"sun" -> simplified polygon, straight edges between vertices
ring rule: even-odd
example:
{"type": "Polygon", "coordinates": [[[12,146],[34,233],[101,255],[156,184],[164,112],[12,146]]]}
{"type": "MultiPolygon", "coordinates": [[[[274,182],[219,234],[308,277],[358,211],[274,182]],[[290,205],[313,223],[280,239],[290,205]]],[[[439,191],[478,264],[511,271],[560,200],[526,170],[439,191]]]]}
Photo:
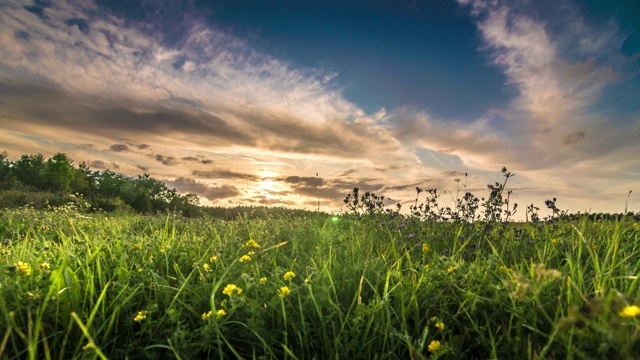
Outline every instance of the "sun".
{"type": "Polygon", "coordinates": [[[260,191],[274,191],[278,184],[275,178],[277,175],[274,171],[262,170],[259,173],[260,179],[257,186],[260,191]]]}

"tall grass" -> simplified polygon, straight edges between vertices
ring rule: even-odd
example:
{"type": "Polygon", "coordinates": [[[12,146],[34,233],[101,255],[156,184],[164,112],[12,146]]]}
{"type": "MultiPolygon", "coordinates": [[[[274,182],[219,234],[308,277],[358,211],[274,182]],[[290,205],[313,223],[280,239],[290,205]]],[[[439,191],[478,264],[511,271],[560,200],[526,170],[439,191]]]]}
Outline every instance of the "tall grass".
{"type": "Polygon", "coordinates": [[[458,223],[410,222],[398,215],[396,223],[374,216],[364,217],[316,215],[228,221],[159,216],[87,214],[65,207],[49,211],[26,209],[3,211],[0,217],[0,264],[3,274],[0,280],[0,359],[156,358],[269,359],[421,359],[425,358],[476,359],[593,358],[637,359],[640,352],[640,317],[634,317],[632,305],[640,305],[638,280],[640,251],[638,225],[631,217],[611,221],[563,220],[550,226],[544,223],[458,223]]]}

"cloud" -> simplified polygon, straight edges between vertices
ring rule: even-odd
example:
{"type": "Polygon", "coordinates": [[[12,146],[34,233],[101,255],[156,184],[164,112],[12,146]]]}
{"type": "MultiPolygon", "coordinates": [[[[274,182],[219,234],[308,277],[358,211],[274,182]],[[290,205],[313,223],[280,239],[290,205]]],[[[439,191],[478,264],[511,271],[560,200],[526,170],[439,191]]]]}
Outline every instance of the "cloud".
{"type": "Polygon", "coordinates": [[[210,179],[237,179],[255,181],[259,180],[260,178],[259,176],[250,174],[242,173],[226,170],[215,170],[207,171],[193,170],[191,174],[199,178],[210,179]]]}
{"type": "Polygon", "coordinates": [[[170,187],[175,187],[177,191],[184,193],[194,193],[207,199],[213,201],[235,197],[241,194],[239,190],[235,187],[230,185],[214,186],[209,186],[189,178],[180,177],[171,181],[165,181],[165,184],[170,187]]]}
{"type": "Polygon", "coordinates": [[[110,150],[116,152],[124,152],[129,151],[129,147],[127,145],[123,144],[113,144],[112,146],[111,144],[110,150]]]}
{"type": "Polygon", "coordinates": [[[157,154],[153,156],[154,159],[162,163],[163,165],[168,166],[174,165],[177,164],[177,160],[172,156],[167,156],[159,154],[157,154]]]}
{"type": "Polygon", "coordinates": [[[210,164],[214,162],[212,160],[196,157],[190,156],[186,156],[188,157],[182,157],[183,162],[184,161],[191,162],[195,162],[203,164],[210,164]]]}
{"type": "Polygon", "coordinates": [[[563,138],[562,143],[564,145],[569,145],[578,142],[583,139],[584,139],[586,135],[586,131],[577,131],[572,133],[568,134],[563,138]]]}

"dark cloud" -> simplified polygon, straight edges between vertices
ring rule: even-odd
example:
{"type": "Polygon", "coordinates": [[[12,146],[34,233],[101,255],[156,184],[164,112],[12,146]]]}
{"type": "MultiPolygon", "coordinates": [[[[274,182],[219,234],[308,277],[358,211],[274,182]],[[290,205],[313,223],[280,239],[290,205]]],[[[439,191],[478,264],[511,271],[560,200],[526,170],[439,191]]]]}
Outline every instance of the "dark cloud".
{"type": "Polygon", "coordinates": [[[127,145],[123,144],[113,144],[112,146],[111,144],[110,150],[116,152],[124,152],[129,151],[129,147],[127,145]]]}
{"type": "Polygon", "coordinates": [[[177,160],[174,157],[170,156],[166,156],[159,154],[157,154],[153,156],[154,159],[160,162],[164,165],[169,166],[177,164],[177,160]]]}
{"type": "Polygon", "coordinates": [[[384,188],[384,184],[377,183],[376,179],[361,179],[354,181],[324,179],[319,177],[308,177],[291,176],[283,178],[277,179],[290,186],[294,194],[313,198],[320,198],[335,201],[340,201],[344,199],[346,195],[352,192],[356,186],[363,192],[369,191],[372,192],[379,191],[384,188]]]}
{"type": "Polygon", "coordinates": [[[116,170],[120,168],[118,164],[113,162],[109,164],[106,162],[102,160],[95,160],[87,162],[87,166],[92,169],[104,170],[111,169],[116,169],[116,170]]]}
{"type": "Polygon", "coordinates": [[[193,193],[213,201],[228,198],[235,197],[241,194],[239,190],[235,187],[230,185],[212,186],[208,186],[189,178],[180,177],[172,181],[164,181],[168,186],[177,188],[176,190],[182,193],[193,193]]]}
{"type": "MultiPolygon", "coordinates": [[[[254,136],[231,126],[223,119],[201,109],[177,103],[160,104],[145,102],[133,102],[129,99],[119,99],[115,97],[96,97],[72,92],[41,79],[37,81],[21,82],[0,77],[0,105],[15,118],[22,121],[11,124],[18,127],[20,123],[40,124],[44,126],[60,128],[112,137],[129,137],[133,134],[140,135],[164,135],[177,132],[191,136],[191,140],[210,143],[213,138],[218,146],[235,145],[251,146],[256,144],[254,136]]],[[[146,144],[135,145],[140,149],[149,148],[146,144]]]]}
{"type": "Polygon", "coordinates": [[[323,186],[325,183],[323,179],[324,178],[316,177],[305,177],[293,176],[289,176],[284,178],[283,177],[282,181],[289,184],[294,184],[298,185],[299,184],[303,186],[323,186]]]}
{"type": "Polygon", "coordinates": [[[219,170],[207,171],[193,170],[191,174],[200,178],[213,179],[239,179],[255,181],[261,180],[259,176],[250,174],[236,172],[225,170],[219,170]]]}
{"type": "Polygon", "coordinates": [[[81,18],[73,18],[66,20],[65,23],[70,26],[77,26],[80,31],[86,34],[87,34],[89,30],[89,26],[86,20],[81,18]]]}
{"type": "Polygon", "coordinates": [[[584,130],[580,130],[572,133],[567,134],[562,140],[562,144],[566,146],[580,141],[586,137],[586,133],[584,130]]]}
{"type": "Polygon", "coordinates": [[[192,162],[198,162],[202,164],[209,164],[213,163],[213,161],[202,157],[194,157],[191,156],[187,157],[183,157],[182,159],[183,161],[192,162]]]}
{"type": "Polygon", "coordinates": [[[26,10],[34,14],[43,20],[47,19],[47,17],[45,13],[45,9],[51,7],[51,2],[46,0],[36,0],[33,5],[24,7],[26,10]]]}
{"type": "Polygon", "coordinates": [[[87,164],[90,168],[99,169],[107,169],[107,167],[106,163],[102,160],[94,160],[92,161],[91,161],[87,164]]]}
{"type": "Polygon", "coordinates": [[[16,30],[18,31],[14,31],[14,37],[17,39],[23,40],[27,40],[29,37],[29,33],[25,31],[21,30],[16,30]]]}

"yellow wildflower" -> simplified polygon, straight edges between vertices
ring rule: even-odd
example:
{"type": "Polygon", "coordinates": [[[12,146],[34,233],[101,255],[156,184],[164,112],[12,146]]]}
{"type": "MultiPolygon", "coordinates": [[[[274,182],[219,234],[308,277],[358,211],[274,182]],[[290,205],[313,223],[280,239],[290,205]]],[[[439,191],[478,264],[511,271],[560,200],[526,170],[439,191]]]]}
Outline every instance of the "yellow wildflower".
{"type": "Polygon", "coordinates": [[[554,244],[558,243],[557,242],[557,238],[556,240],[555,238],[550,241],[554,244]]]}
{"type": "Polygon", "coordinates": [[[246,262],[251,261],[251,257],[247,255],[243,255],[239,260],[241,262],[246,262]]]}
{"type": "Polygon", "coordinates": [[[149,260],[150,262],[154,262],[155,258],[155,256],[154,255],[150,255],[149,260]]]}
{"type": "Polygon", "coordinates": [[[217,317],[223,317],[227,315],[226,311],[223,309],[221,309],[216,312],[217,317]]]}
{"type": "Polygon", "coordinates": [[[210,262],[212,263],[217,261],[218,260],[218,256],[214,255],[210,258],[210,262]]]}
{"type": "Polygon", "coordinates": [[[263,285],[267,282],[267,278],[265,277],[261,277],[259,280],[259,284],[262,285],[263,285]]]}
{"type": "Polygon", "coordinates": [[[447,271],[448,273],[452,273],[455,269],[453,266],[449,266],[447,269],[447,271]]]}
{"type": "Polygon", "coordinates": [[[242,246],[245,247],[259,248],[262,247],[258,244],[252,239],[249,240],[242,246]]]}
{"type": "Polygon", "coordinates": [[[441,345],[440,341],[434,340],[430,342],[430,343],[428,346],[428,350],[433,353],[438,351],[440,349],[441,345]]]}
{"type": "Polygon", "coordinates": [[[212,311],[208,311],[210,312],[203,313],[202,316],[202,320],[206,320],[205,321],[212,315],[212,311]]]}
{"type": "Polygon", "coordinates": [[[39,265],[40,270],[49,270],[50,268],[50,264],[48,262],[44,262],[39,265]]]}
{"type": "Polygon", "coordinates": [[[211,271],[210,265],[207,263],[206,262],[203,266],[203,269],[208,272],[211,271]]]}
{"type": "Polygon", "coordinates": [[[439,321],[440,322],[436,322],[435,327],[441,330],[444,330],[445,328],[445,324],[443,322],[439,321]]]}
{"type": "Polygon", "coordinates": [[[428,244],[424,243],[423,242],[422,248],[422,252],[424,252],[425,253],[430,251],[430,248],[428,244]]]}
{"type": "Polygon", "coordinates": [[[160,250],[159,248],[160,253],[165,253],[166,250],[165,246],[160,246],[160,250]]]}
{"type": "Polygon", "coordinates": [[[637,317],[640,313],[640,307],[639,307],[635,305],[630,305],[632,306],[625,306],[623,310],[619,313],[620,316],[625,317],[637,317]]]}
{"type": "Polygon", "coordinates": [[[293,271],[289,271],[284,274],[284,280],[287,281],[291,281],[293,277],[296,277],[296,275],[293,271]]]}
{"type": "Polygon", "coordinates": [[[228,284],[223,290],[223,294],[227,295],[230,297],[234,295],[234,291],[235,293],[235,294],[239,295],[242,293],[242,289],[238,287],[234,284],[228,284]]]}
{"type": "Polygon", "coordinates": [[[254,251],[250,251],[246,254],[250,256],[251,256],[255,254],[255,252],[254,251]]]}
{"type": "Polygon", "coordinates": [[[17,272],[21,275],[29,276],[31,273],[31,266],[27,263],[25,263],[20,261],[14,266],[17,268],[17,272]]]}
{"type": "Polygon", "coordinates": [[[288,286],[281,286],[283,287],[279,288],[277,292],[280,297],[283,298],[290,294],[291,291],[290,290],[288,286]]]}
{"type": "Polygon", "coordinates": [[[135,317],[134,316],[134,321],[137,322],[139,322],[145,319],[147,315],[148,311],[146,310],[142,310],[144,311],[139,311],[135,317]]]}

